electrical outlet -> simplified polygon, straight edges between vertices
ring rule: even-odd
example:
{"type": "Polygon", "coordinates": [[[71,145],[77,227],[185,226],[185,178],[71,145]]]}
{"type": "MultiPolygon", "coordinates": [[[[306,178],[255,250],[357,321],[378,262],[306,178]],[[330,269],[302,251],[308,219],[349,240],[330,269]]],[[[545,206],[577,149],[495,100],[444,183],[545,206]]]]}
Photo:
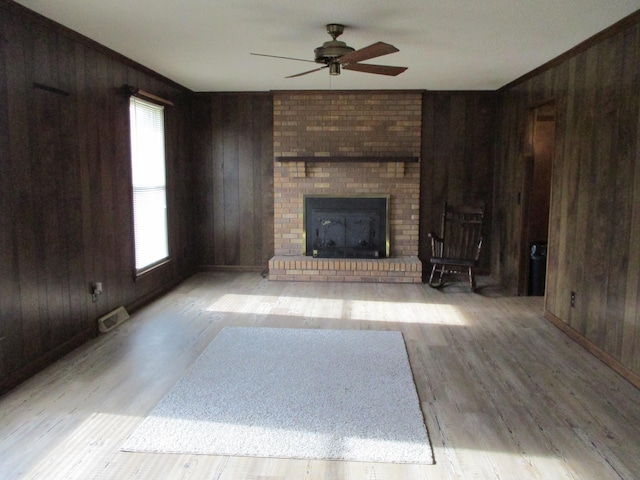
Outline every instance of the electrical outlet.
{"type": "Polygon", "coordinates": [[[103,289],[102,282],[95,282],[92,286],[92,290],[91,295],[92,293],[92,300],[94,303],[98,301],[99,297],[103,292],[103,289]]]}
{"type": "Polygon", "coordinates": [[[573,290],[571,293],[570,299],[570,303],[571,307],[575,307],[576,299],[576,294],[573,290]]]}

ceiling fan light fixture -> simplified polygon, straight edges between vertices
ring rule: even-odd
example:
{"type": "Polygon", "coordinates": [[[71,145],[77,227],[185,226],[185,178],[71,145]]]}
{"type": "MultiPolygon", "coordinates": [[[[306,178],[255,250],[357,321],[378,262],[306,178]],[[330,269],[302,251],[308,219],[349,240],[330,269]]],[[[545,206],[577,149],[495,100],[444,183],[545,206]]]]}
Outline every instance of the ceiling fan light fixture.
{"type": "Polygon", "coordinates": [[[340,75],[340,64],[337,62],[333,62],[328,66],[330,67],[329,71],[330,75],[334,75],[335,76],[340,75]]]}

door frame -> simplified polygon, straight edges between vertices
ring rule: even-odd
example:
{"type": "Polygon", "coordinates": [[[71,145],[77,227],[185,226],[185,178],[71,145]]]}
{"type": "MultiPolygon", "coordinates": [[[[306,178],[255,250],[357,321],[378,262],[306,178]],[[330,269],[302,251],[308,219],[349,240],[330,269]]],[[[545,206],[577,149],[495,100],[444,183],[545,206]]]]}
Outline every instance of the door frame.
{"type": "MultiPolygon", "coordinates": [[[[521,166],[522,176],[522,182],[520,192],[520,215],[519,242],[517,290],[517,295],[524,296],[528,295],[529,280],[530,250],[528,234],[531,221],[531,196],[535,162],[535,138],[536,116],[538,111],[543,108],[553,107],[554,113],[554,121],[557,127],[557,102],[555,98],[551,98],[539,103],[533,104],[528,107],[524,143],[521,166]]],[[[553,174],[553,166],[555,158],[555,148],[557,144],[557,128],[554,127],[553,150],[553,156],[551,160],[551,178],[553,174]]]]}

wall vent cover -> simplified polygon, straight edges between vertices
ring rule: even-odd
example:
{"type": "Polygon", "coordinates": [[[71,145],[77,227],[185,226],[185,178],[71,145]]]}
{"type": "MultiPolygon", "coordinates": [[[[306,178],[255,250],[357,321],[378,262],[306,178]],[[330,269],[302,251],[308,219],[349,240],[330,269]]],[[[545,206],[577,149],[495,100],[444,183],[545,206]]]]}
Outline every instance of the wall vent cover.
{"type": "Polygon", "coordinates": [[[101,333],[106,333],[125,321],[129,318],[129,315],[125,308],[121,306],[103,316],[98,319],[98,328],[101,333]]]}

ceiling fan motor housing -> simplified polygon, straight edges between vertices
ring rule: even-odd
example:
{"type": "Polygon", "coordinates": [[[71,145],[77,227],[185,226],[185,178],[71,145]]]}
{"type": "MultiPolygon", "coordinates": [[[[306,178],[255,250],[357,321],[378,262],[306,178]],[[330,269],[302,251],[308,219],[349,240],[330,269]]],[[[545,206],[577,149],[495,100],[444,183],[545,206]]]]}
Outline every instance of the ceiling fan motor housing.
{"type": "Polygon", "coordinates": [[[355,51],[355,49],[349,46],[344,42],[336,40],[344,31],[344,26],[340,24],[328,24],[326,27],[328,34],[332,37],[331,41],[324,42],[322,46],[314,49],[315,57],[315,62],[325,64],[329,64],[346,54],[355,51]]]}
{"type": "Polygon", "coordinates": [[[348,53],[355,51],[355,49],[346,45],[346,43],[338,40],[326,41],[321,47],[314,49],[315,57],[315,62],[327,64],[339,58],[348,53]]]}

